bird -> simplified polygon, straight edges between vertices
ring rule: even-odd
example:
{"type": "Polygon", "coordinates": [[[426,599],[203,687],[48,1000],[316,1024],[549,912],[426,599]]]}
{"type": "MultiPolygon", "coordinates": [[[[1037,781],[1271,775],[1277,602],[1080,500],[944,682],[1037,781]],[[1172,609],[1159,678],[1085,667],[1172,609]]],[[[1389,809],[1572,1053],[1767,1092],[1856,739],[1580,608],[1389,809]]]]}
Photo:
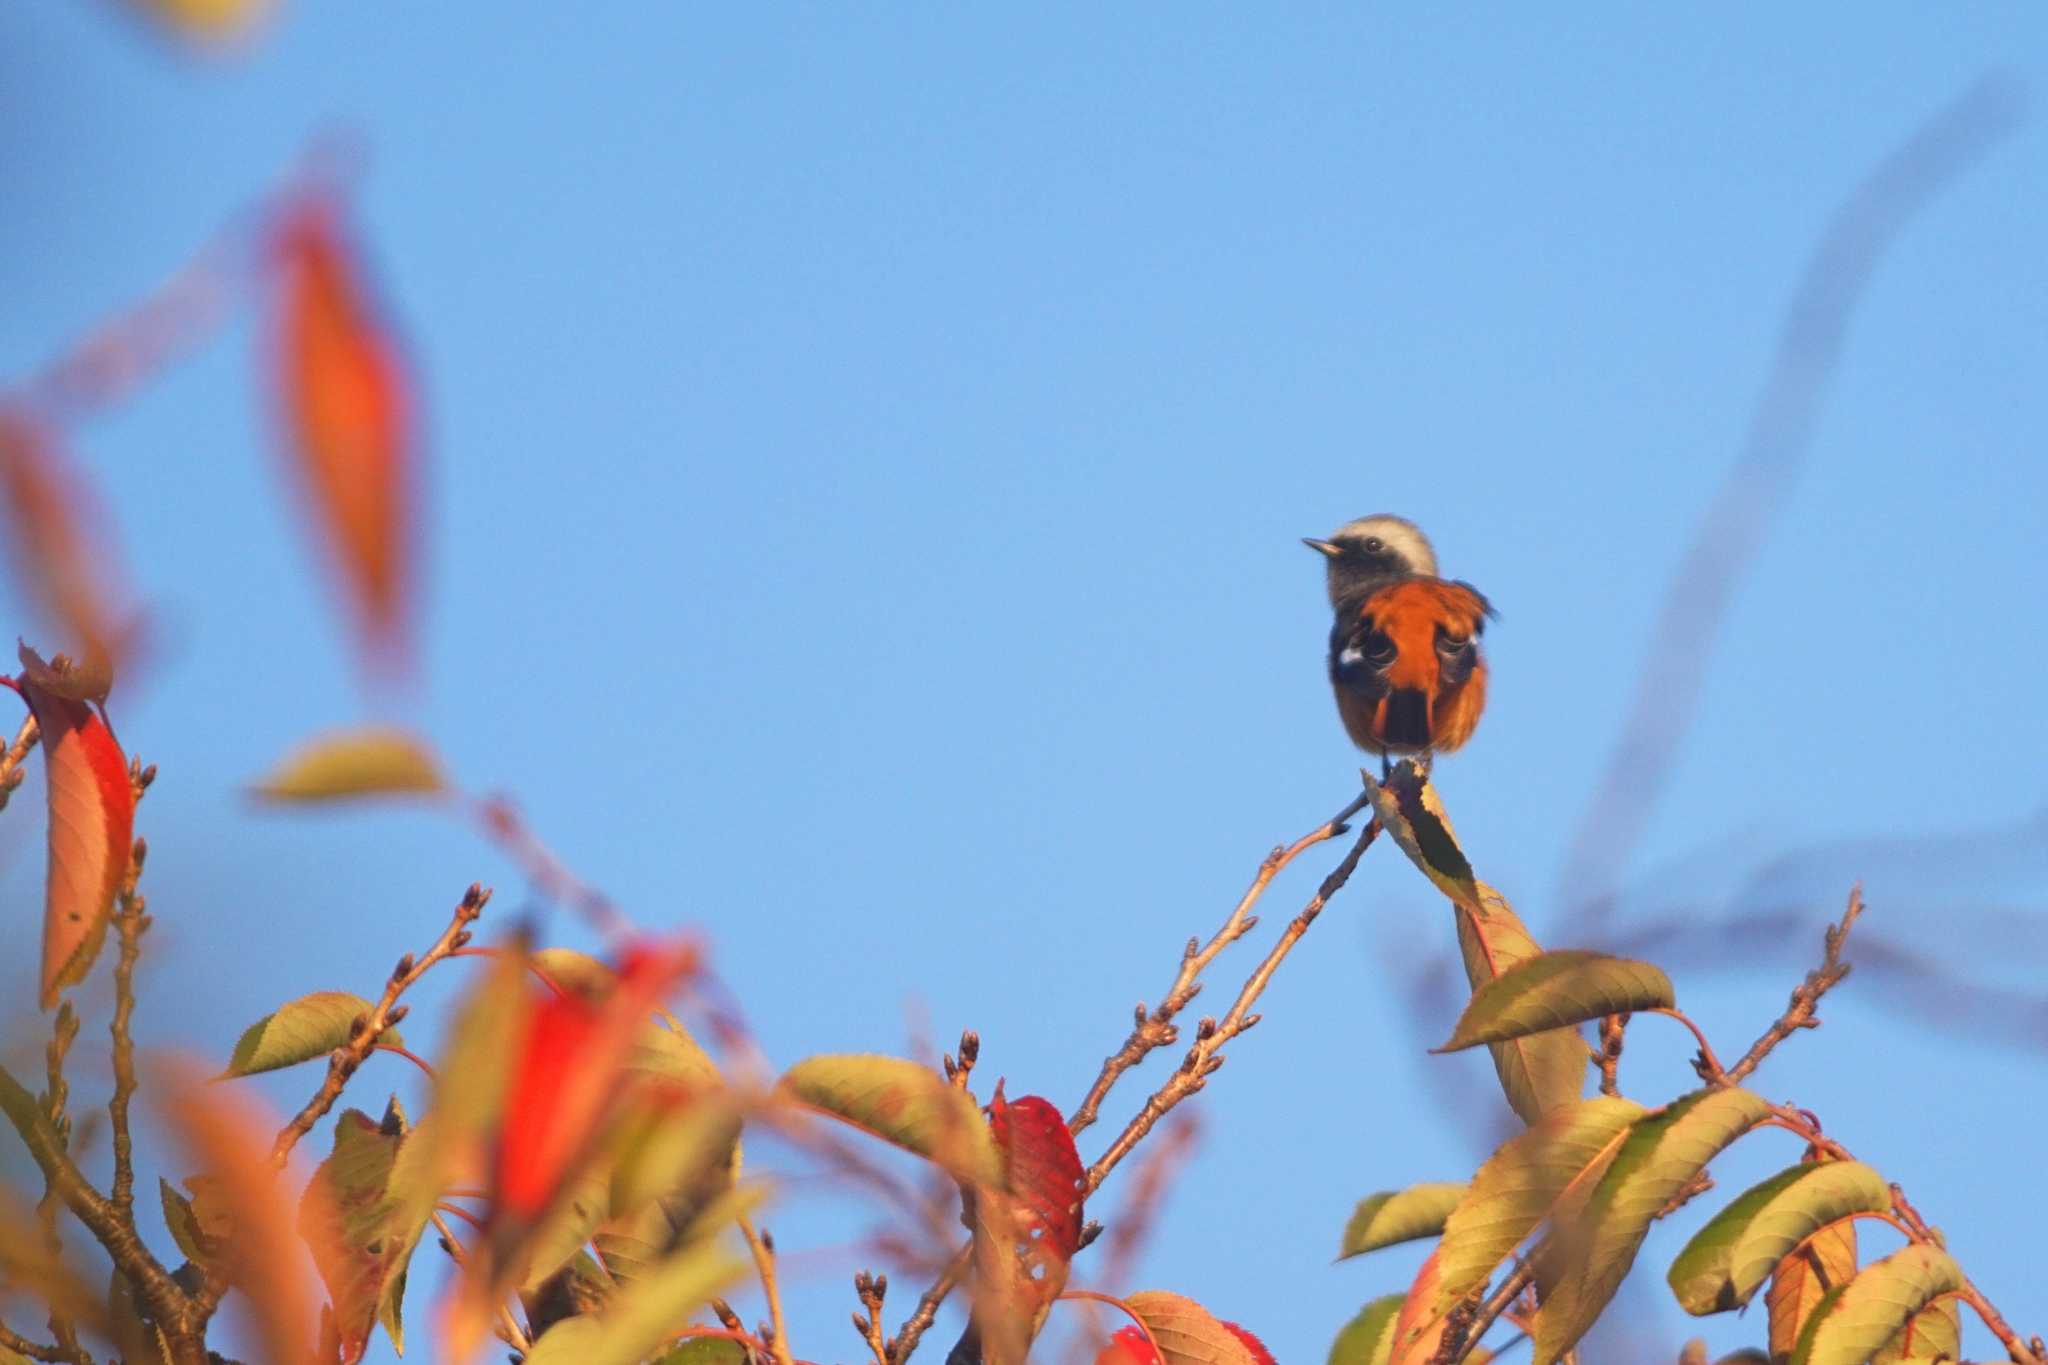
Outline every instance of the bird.
{"type": "Polygon", "coordinates": [[[1381,758],[1383,778],[1391,772],[1391,754],[1415,754],[1426,771],[1434,754],[1458,749],[1470,738],[1484,709],[1488,671],[1477,642],[1487,620],[1496,615],[1485,597],[1467,583],[1439,578],[1434,548],[1417,525],[1399,516],[1380,514],[1348,521],[1326,538],[1304,538],[1304,543],[1325,557],[1328,594],[1335,617],[1329,638],[1327,668],[1341,720],[1355,745],[1381,758]]]}

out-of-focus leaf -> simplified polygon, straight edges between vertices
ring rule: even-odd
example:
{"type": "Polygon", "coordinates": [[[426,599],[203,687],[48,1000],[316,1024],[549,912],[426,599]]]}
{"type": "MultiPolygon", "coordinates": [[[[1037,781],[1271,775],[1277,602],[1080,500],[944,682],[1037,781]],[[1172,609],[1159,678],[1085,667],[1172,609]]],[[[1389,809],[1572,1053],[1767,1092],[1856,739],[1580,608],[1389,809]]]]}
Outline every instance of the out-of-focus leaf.
{"type": "Polygon", "coordinates": [[[1428,1256],[1419,1268],[1395,1320],[1391,1336],[1390,1365],[1425,1365],[1436,1355],[1449,1321],[1432,1310],[1442,1292],[1441,1247],[1428,1256]]]}
{"type": "Polygon", "coordinates": [[[738,1192],[688,1232],[678,1247],[621,1288],[599,1315],[571,1318],[546,1332],[527,1365],[638,1365],[716,1295],[745,1273],[746,1264],[723,1249],[712,1235],[760,1199],[759,1191],[738,1192]],[[567,1333],[555,1347],[548,1345],[561,1333],[567,1333]]]}
{"type": "MultiPolygon", "coordinates": [[[[195,1200],[160,1177],[160,1202],[166,1225],[180,1251],[195,1265],[204,1264],[220,1256],[224,1241],[231,1228],[218,1208],[203,1209],[195,1206],[195,1200]]],[[[214,1182],[201,1175],[197,1189],[211,1191],[214,1182]]],[[[212,1202],[218,1204],[217,1195],[212,1202]]]]}
{"type": "Polygon", "coordinates": [[[1913,1362],[1939,1358],[1953,1361],[1961,1359],[1961,1323],[1956,1301],[1952,1299],[1938,1299],[1911,1318],[1890,1341],[1871,1358],[1873,1365],[1909,1365],[1913,1362]]]}
{"type": "Polygon", "coordinates": [[[296,1236],[280,1176],[270,1162],[271,1142],[280,1125],[244,1092],[209,1085],[185,1068],[167,1059],[158,1061],[157,1074],[168,1082],[157,1092],[164,1125],[192,1160],[213,1178],[233,1221],[233,1242],[226,1259],[230,1280],[247,1297],[265,1359],[285,1365],[314,1365],[313,1331],[320,1301],[307,1272],[305,1252],[296,1236]]]}
{"type": "Polygon", "coordinates": [[[436,794],[448,790],[437,758],[420,739],[400,730],[375,727],[322,736],[292,751],[251,792],[261,800],[282,803],[307,803],[404,794],[436,794]]]}
{"type": "Polygon", "coordinates": [[[1163,1365],[1163,1358],[1144,1333],[1143,1329],[1135,1325],[1126,1325],[1116,1330],[1098,1353],[1094,1365],[1163,1365]]]}
{"type": "Polygon", "coordinates": [[[358,1110],[345,1110],[336,1123],[332,1154],[317,1168],[301,1202],[298,1227],[327,1286],[340,1356],[345,1365],[354,1365],[366,1351],[390,1277],[402,1271],[404,1254],[410,1250],[402,1231],[384,1216],[386,1187],[404,1133],[381,1124],[358,1110]]]}
{"type": "Polygon", "coordinates": [[[1907,1323],[1941,1296],[1959,1291],[1966,1282],[1960,1268],[1944,1250],[1915,1243],[1863,1269],[1842,1290],[1838,1299],[1816,1310],[1810,1336],[1803,1342],[1796,1365],[1862,1365],[1897,1336],[1907,1323]]]}
{"type": "Polygon", "coordinates": [[[348,238],[337,205],[324,198],[308,198],[283,216],[274,237],[280,281],[276,349],[278,379],[296,472],[311,498],[323,533],[360,619],[370,658],[381,663],[402,662],[409,649],[415,522],[415,446],[400,351],[370,297],[359,253],[348,238]]]}
{"type": "Polygon", "coordinates": [[[1445,1221],[1438,1256],[1441,1266],[1440,1290],[1430,1309],[1436,1317],[1486,1282],[1508,1255],[1546,1219],[1570,1222],[1618,1152],[1631,1126],[1647,1112],[1630,1099],[1602,1096],[1554,1110],[1535,1125],[1503,1143],[1483,1165],[1445,1221]]]}
{"type": "Polygon", "coordinates": [[[1341,1240],[1338,1260],[1411,1240],[1439,1235],[1450,1212],[1457,1207],[1467,1188],[1459,1183],[1422,1183],[1400,1191],[1381,1191],[1359,1202],[1348,1221],[1341,1240]]]}
{"type": "MultiPolygon", "coordinates": [[[[327,1055],[349,1041],[355,1020],[368,1016],[373,1005],[352,993],[331,991],[312,993],[290,1002],[253,1024],[239,1037],[223,1075],[237,1077],[286,1067],[327,1055]]],[[[402,1046],[403,1039],[395,1028],[385,1028],[378,1041],[402,1046]]]]}
{"type": "Polygon", "coordinates": [[[1567,1225],[1556,1226],[1539,1252],[1539,1274],[1548,1286],[1532,1332],[1536,1365],[1552,1365],[1577,1342],[1606,1306],[1629,1269],[1653,1219],[1720,1151],[1770,1113],[1768,1102],[1740,1087],[1697,1091],[1634,1123],[1580,1214],[1567,1225]]]}
{"type": "Polygon", "coordinates": [[[125,618],[112,587],[113,539],[109,523],[80,470],[61,456],[54,436],[16,412],[0,409],[0,542],[9,553],[15,577],[59,633],[63,646],[82,660],[73,689],[57,686],[57,692],[74,700],[104,701],[112,673],[138,629],[134,620],[125,618]]]}
{"type": "MultiPolygon", "coordinates": [[[[1405,763],[1385,785],[1367,783],[1375,814],[1408,856],[1452,903],[1461,953],[1469,981],[1476,991],[1541,951],[1505,898],[1474,875],[1433,786],[1405,763]]],[[[1535,1123],[1547,1110],[1581,1098],[1589,1055],[1576,1029],[1566,1028],[1488,1044],[1507,1101],[1524,1123],[1535,1123]]]]}
{"type": "MultiPolygon", "coordinates": [[[[28,1296],[80,1325],[103,1331],[110,1326],[108,1309],[62,1254],[44,1239],[42,1227],[34,1209],[4,1184],[0,1184],[0,1284],[8,1293],[28,1296]]],[[[31,1095],[0,1067],[0,1106],[25,1137],[43,1145],[44,1150],[56,1150],[60,1142],[31,1095]]]]}
{"type": "Polygon", "coordinates": [[[580,1171],[570,1179],[529,1237],[526,1264],[519,1273],[525,1289],[532,1292],[571,1261],[588,1242],[609,1213],[609,1171],[593,1166],[580,1171]]]}
{"type": "Polygon", "coordinates": [[[717,1337],[694,1337],[686,1340],[655,1359],[652,1365],[745,1365],[748,1358],[746,1348],[732,1339],[717,1337]]]}
{"type": "Polygon", "coordinates": [[[1255,1357],[1238,1336],[1196,1302],[1177,1294],[1161,1291],[1144,1291],[1124,1297],[1124,1305],[1143,1322],[1162,1354],[1166,1365],[1254,1365],[1255,1357]]]}
{"type": "Polygon", "coordinates": [[[57,695],[38,680],[49,668],[24,644],[20,650],[24,671],[17,684],[39,723],[47,782],[47,864],[40,1003],[43,1009],[54,1009],[62,990],[85,979],[102,945],[115,898],[126,877],[131,852],[134,797],[126,760],[102,713],[91,704],[57,695]]]}
{"type": "Polygon", "coordinates": [[[1697,1316],[1743,1307],[1786,1256],[1821,1228],[1856,1213],[1882,1213],[1890,1208],[1889,1186],[1875,1170],[1858,1162],[1802,1162],[1744,1192],[1699,1231],[1675,1260],[1667,1278],[1681,1306],[1697,1316]]]}
{"type": "Polygon", "coordinates": [[[932,1161],[959,1178],[981,1185],[999,1185],[1002,1180],[1001,1162],[985,1122],[971,1100],[926,1067],[910,1061],[871,1054],[820,1055],[797,1063],[783,1076],[779,1087],[792,1097],[932,1161]]]}
{"type": "Polygon", "coordinates": [[[1668,976],[1650,964],[1583,950],[1556,950],[1526,959],[1492,980],[1479,985],[1448,1041],[1435,1051],[1446,1052],[1571,1026],[1604,1016],[1673,1006],[1674,996],[1668,976]]]}
{"type": "Polygon", "coordinates": [[[133,0],[137,7],[183,36],[210,44],[237,37],[249,31],[271,8],[270,0],[133,0]]]}
{"type": "Polygon", "coordinates": [[[1766,1294],[1769,1351],[1774,1361],[1789,1359],[1825,1295],[1844,1286],[1856,1273],[1858,1259],[1855,1223],[1844,1221],[1821,1229],[1806,1244],[1786,1257],[1774,1270],[1766,1294]]]}
{"type": "Polygon", "coordinates": [[[1406,1296],[1397,1292],[1374,1300],[1365,1305],[1355,1317],[1340,1330],[1330,1349],[1327,1365],[1389,1365],[1393,1342],[1393,1325],[1406,1296]]]}

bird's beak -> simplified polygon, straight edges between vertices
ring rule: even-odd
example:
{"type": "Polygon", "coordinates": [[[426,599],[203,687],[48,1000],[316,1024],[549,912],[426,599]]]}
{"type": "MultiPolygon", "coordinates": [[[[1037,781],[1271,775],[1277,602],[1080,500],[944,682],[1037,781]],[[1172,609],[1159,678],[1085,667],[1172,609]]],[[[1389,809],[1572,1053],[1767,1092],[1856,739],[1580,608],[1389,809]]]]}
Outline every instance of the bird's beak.
{"type": "Polygon", "coordinates": [[[1313,538],[1303,538],[1303,544],[1327,557],[1334,558],[1341,553],[1340,547],[1329,541],[1313,538]]]}

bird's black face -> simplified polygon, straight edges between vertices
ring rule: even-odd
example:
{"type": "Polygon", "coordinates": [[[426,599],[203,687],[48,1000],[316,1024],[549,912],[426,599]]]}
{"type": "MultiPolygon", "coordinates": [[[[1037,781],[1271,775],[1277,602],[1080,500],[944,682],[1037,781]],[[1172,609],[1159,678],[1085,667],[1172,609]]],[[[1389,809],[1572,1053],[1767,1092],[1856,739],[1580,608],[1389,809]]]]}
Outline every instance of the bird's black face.
{"type": "Polygon", "coordinates": [[[1304,543],[1326,556],[1330,591],[1333,600],[1342,600],[1392,578],[1417,571],[1403,553],[1376,534],[1342,534],[1329,540],[1305,539],[1304,543]]]}

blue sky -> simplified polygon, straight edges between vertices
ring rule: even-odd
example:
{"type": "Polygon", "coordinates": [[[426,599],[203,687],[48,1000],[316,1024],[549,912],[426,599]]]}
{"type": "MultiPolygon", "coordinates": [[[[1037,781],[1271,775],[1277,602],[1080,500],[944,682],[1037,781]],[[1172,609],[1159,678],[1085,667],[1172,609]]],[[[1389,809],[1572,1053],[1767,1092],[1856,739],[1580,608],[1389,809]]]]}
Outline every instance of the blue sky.
{"type": "MultiPolygon", "coordinates": [[[[1876,160],[1989,68],[2048,90],[2048,18],[2021,6],[1717,12],[1042,7],[1008,20],[954,10],[421,7],[293,4],[243,57],[190,60],[108,6],[16,6],[0,19],[0,375],[21,376],[162,279],[332,129],[368,149],[359,218],[419,368],[432,440],[424,685],[406,704],[366,701],[273,451],[245,314],[204,351],[75,433],[167,648],[115,714],[124,742],[163,771],[141,814],[157,930],[143,1019],[156,1038],[221,1053],[247,1021],[304,990],[373,988],[477,877],[519,903],[518,873],[464,829],[412,809],[293,819],[251,809],[240,787],[304,734],[377,716],[418,726],[471,786],[513,793],[555,849],[648,925],[700,925],[773,1060],[981,1031],[986,1076],[1071,1107],[1190,936],[1218,924],[1265,850],[1344,804],[1357,768],[1323,684],[1320,567],[1296,540],[1370,510],[1409,514],[1497,605],[1492,710],[1439,783],[1473,859],[1550,944],[1574,943],[1557,879],[1689,537],[1741,447],[1795,282],[1832,210],[1876,160]]],[[[1990,1296],[2029,1331],[2048,1311],[2023,1243],[2036,1206],[2041,1051],[1934,1021],[2039,982],[2048,877],[2040,634],[2046,195],[2036,117],[1911,219],[1862,296],[1808,453],[1718,631],[1688,643],[1708,687],[1607,930],[1792,911],[1793,938],[1709,930],[1662,959],[1723,1051],[1739,1051],[1783,1003],[1854,877],[1867,878],[1869,933],[1960,976],[1929,1012],[1903,971],[1859,976],[1758,1077],[1908,1189],[1990,1296]]],[[[1182,1291],[1262,1332],[1283,1361],[1314,1360],[1361,1301],[1406,1284],[1413,1257],[1328,1263],[1351,1203],[1372,1190],[1468,1174],[1500,1112],[1480,1059],[1426,1057],[1451,1017],[1412,1018],[1403,983],[1451,938],[1442,903],[1381,847],[1295,955],[1203,1099],[1201,1151],[1169,1198],[1134,1284],[1182,1291]]],[[[794,1344],[812,1359],[853,1359],[848,1282],[873,1211],[802,1187],[766,1219],[795,1253],[794,1344]]],[[[42,857],[21,806],[0,822],[0,883],[29,943],[42,857]]],[[[1692,1331],[1658,1284],[1683,1226],[1652,1237],[1633,1314],[1661,1356],[1692,1331]]],[[[1685,1085],[1684,1048],[1644,1022],[1623,1076],[1646,1099],[1685,1085]]],[[[1272,890],[1268,926],[1301,903],[1331,859],[1307,858],[1272,890]]],[[[1729,1193],[1797,1155],[1787,1141],[1722,1177],[1729,1193]]],[[[1219,962],[1209,1000],[1235,989],[1265,934],[1219,962]]],[[[1758,1319],[1701,1324],[1717,1347],[1760,1337],[1758,1319]]],[[[34,631],[10,586],[6,628],[34,631]]],[[[26,949],[6,998],[29,998],[26,949]]]]}

